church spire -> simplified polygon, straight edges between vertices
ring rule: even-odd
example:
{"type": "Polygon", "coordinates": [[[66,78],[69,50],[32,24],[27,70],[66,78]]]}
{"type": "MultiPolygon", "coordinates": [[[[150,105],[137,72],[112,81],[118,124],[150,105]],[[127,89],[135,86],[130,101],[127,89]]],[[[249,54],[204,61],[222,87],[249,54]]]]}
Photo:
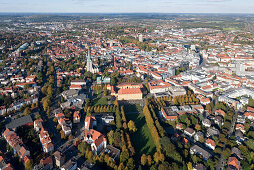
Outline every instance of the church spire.
{"type": "Polygon", "coordinates": [[[92,62],[90,54],[90,48],[88,49],[87,62],[92,62]]]}

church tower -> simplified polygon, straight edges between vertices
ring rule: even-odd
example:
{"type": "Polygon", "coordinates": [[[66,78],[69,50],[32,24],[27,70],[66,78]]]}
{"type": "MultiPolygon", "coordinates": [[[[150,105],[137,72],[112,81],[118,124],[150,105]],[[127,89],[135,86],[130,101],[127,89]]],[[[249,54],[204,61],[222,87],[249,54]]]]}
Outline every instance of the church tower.
{"type": "Polygon", "coordinates": [[[86,70],[89,72],[94,73],[92,74],[97,73],[99,72],[99,69],[93,65],[90,53],[90,48],[88,51],[87,57],[87,61],[86,70]]]}
{"type": "Polygon", "coordinates": [[[94,72],[91,70],[93,70],[91,57],[90,54],[90,49],[88,51],[87,60],[87,64],[86,68],[87,66],[87,71],[92,72],[94,72]]]}

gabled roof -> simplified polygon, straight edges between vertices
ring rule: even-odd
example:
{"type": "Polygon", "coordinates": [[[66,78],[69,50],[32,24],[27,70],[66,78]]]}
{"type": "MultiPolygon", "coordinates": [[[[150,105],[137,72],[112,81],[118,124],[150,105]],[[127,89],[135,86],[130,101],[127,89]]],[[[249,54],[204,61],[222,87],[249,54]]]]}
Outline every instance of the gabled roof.
{"type": "Polygon", "coordinates": [[[118,92],[118,94],[142,94],[142,91],[138,88],[129,88],[127,89],[120,89],[118,92]]]}
{"type": "Polygon", "coordinates": [[[240,169],[241,168],[240,163],[240,162],[237,158],[233,156],[234,157],[229,157],[228,162],[227,164],[236,168],[236,169],[240,169]]]}
{"type": "Polygon", "coordinates": [[[208,138],[206,141],[206,144],[209,144],[213,146],[214,148],[216,146],[215,141],[211,139],[208,138]]]}

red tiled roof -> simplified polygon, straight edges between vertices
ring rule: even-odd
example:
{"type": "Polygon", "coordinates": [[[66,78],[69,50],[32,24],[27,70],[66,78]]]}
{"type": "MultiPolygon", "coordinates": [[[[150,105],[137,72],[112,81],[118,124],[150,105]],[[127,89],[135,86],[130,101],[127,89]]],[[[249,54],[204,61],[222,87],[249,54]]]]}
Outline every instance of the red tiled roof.
{"type": "Polygon", "coordinates": [[[225,112],[222,110],[220,109],[215,111],[216,114],[221,114],[219,115],[225,116],[225,112]]]}
{"type": "Polygon", "coordinates": [[[235,157],[229,157],[228,162],[227,164],[233,166],[237,169],[239,170],[240,168],[240,161],[235,157]]]}
{"type": "Polygon", "coordinates": [[[138,88],[129,88],[127,89],[120,89],[118,92],[118,94],[142,94],[142,91],[138,88]]]}
{"type": "Polygon", "coordinates": [[[254,112],[254,108],[252,107],[247,107],[247,111],[254,112]]]}
{"type": "Polygon", "coordinates": [[[207,139],[206,142],[206,144],[210,144],[215,147],[216,146],[215,141],[211,139],[207,139]]]}

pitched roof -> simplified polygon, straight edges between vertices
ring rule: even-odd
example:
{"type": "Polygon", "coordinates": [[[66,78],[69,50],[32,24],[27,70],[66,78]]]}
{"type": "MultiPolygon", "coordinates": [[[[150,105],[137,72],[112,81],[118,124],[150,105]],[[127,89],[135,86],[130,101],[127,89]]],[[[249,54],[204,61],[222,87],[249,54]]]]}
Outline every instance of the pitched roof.
{"type": "Polygon", "coordinates": [[[252,107],[247,107],[247,111],[254,112],[254,108],[252,107]]]}
{"type": "Polygon", "coordinates": [[[53,161],[51,157],[52,156],[45,158],[47,159],[42,159],[40,160],[40,164],[46,165],[45,164],[47,165],[48,164],[53,164],[53,161]]]}
{"type": "Polygon", "coordinates": [[[215,147],[216,146],[215,141],[211,139],[207,139],[206,142],[206,144],[209,144],[215,147]]]}
{"type": "Polygon", "coordinates": [[[216,114],[221,114],[219,115],[225,116],[225,112],[222,110],[220,109],[215,111],[216,114]]]}
{"type": "Polygon", "coordinates": [[[22,146],[19,150],[18,153],[19,157],[22,158],[23,158],[25,153],[26,153],[27,150],[22,146]]]}
{"type": "Polygon", "coordinates": [[[229,157],[228,162],[227,164],[232,166],[238,169],[240,169],[240,161],[235,157],[229,157]]]}
{"type": "Polygon", "coordinates": [[[118,94],[142,94],[142,90],[141,92],[140,88],[130,88],[126,89],[120,89],[118,92],[118,94]]]}

